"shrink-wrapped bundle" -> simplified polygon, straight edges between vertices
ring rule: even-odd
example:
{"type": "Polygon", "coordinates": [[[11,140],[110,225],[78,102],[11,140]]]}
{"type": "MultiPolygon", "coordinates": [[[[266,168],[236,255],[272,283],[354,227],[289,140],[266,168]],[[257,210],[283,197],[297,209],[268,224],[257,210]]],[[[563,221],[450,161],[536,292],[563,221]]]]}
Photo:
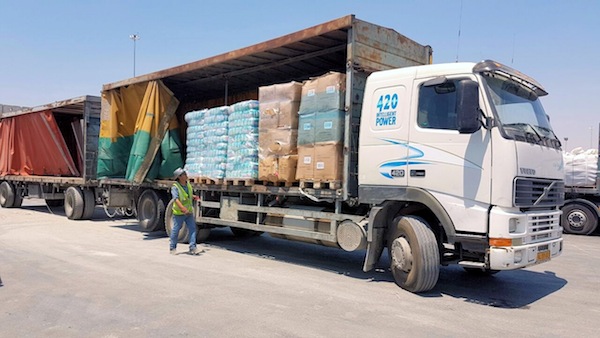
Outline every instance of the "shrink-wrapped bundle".
{"type": "Polygon", "coordinates": [[[226,178],[231,179],[258,179],[258,140],[259,108],[258,101],[254,100],[250,100],[233,104],[229,116],[228,143],[226,169],[226,178]]]}

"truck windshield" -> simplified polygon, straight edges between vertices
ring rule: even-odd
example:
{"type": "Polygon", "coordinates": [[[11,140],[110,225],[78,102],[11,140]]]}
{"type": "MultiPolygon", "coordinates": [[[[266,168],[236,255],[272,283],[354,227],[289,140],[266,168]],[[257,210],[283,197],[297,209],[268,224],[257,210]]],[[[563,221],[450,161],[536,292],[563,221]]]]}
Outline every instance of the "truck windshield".
{"type": "Polygon", "coordinates": [[[492,103],[496,111],[502,133],[507,138],[525,142],[545,145],[554,148],[560,148],[560,142],[554,133],[552,129],[548,118],[537,95],[530,89],[512,80],[493,74],[488,73],[483,76],[487,85],[490,95],[492,103]]]}

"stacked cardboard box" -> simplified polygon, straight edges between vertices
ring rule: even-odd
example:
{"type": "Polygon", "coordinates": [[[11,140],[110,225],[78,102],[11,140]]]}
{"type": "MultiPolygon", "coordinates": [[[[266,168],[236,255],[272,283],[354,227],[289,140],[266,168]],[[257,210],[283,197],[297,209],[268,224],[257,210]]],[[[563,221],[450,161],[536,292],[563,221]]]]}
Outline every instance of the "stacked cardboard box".
{"type": "Polygon", "coordinates": [[[341,180],[343,176],[343,155],[345,112],[345,74],[332,72],[305,82],[302,89],[301,103],[299,112],[298,135],[298,165],[295,179],[313,181],[332,181],[341,180]]]}
{"type": "Polygon", "coordinates": [[[259,87],[259,108],[260,112],[259,125],[259,180],[274,182],[295,182],[296,164],[297,160],[298,114],[300,103],[302,84],[297,82],[259,87]]]}

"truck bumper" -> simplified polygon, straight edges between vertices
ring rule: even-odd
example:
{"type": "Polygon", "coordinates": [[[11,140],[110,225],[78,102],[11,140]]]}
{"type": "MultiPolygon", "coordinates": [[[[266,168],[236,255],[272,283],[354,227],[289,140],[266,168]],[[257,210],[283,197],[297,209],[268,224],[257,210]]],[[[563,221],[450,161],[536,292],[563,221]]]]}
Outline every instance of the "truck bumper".
{"type": "Polygon", "coordinates": [[[547,242],[519,246],[503,247],[490,247],[488,256],[490,269],[495,270],[512,270],[546,262],[558,256],[562,253],[562,238],[558,238],[547,242]]]}

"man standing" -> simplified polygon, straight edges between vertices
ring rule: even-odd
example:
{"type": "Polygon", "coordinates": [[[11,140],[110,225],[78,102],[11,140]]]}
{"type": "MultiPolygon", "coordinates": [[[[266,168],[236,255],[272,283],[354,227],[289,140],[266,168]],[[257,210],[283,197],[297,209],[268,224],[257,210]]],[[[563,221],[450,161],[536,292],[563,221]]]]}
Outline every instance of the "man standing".
{"type": "Polygon", "coordinates": [[[189,235],[189,254],[196,255],[204,251],[196,248],[196,237],[197,229],[193,212],[193,200],[198,200],[198,197],[193,195],[192,187],[188,180],[187,174],[183,168],[177,168],[174,172],[174,176],[176,180],[171,189],[172,197],[174,201],[172,209],[173,217],[173,227],[170,236],[170,254],[176,254],[176,248],[179,232],[185,221],[189,235]]]}

